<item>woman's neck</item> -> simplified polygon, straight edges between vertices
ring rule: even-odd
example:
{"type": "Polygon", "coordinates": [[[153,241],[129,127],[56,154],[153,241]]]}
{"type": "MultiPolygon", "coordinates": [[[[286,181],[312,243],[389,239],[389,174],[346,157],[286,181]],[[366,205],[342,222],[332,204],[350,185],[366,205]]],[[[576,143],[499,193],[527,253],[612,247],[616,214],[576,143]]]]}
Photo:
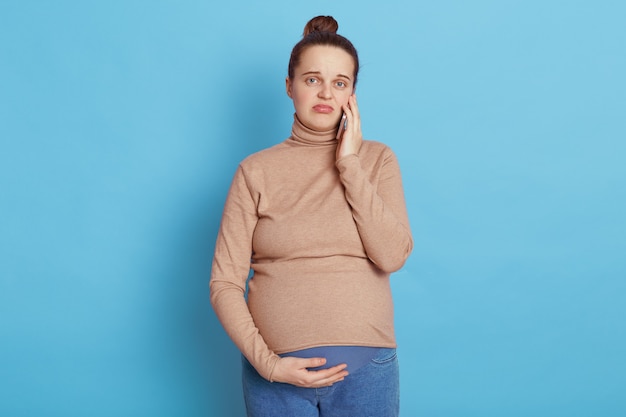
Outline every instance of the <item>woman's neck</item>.
{"type": "Polygon", "coordinates": [[[316,131],[305,126],[299,119],[295,113],[294,116],[294,121],[292,127],[292,134],[290,139],[299,143],[310,146],[329,146],[337,144],[336,135],[336,129],[332,129],[327,131],[316,131]]]}

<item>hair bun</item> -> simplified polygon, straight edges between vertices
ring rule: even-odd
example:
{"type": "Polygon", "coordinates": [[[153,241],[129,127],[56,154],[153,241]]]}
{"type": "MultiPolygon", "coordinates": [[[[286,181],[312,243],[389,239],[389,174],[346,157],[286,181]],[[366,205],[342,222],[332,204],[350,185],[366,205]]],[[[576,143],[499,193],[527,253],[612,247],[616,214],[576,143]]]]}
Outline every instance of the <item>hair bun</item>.
{"type": "Polygon", "coordinates": [[[311,19],[305,26],[303,33],[303,37],[305,37],[309,34],[313,32],[327,32],[336,33],[338,29],[338,22],[331,16],[318,16],[311,19]]]}

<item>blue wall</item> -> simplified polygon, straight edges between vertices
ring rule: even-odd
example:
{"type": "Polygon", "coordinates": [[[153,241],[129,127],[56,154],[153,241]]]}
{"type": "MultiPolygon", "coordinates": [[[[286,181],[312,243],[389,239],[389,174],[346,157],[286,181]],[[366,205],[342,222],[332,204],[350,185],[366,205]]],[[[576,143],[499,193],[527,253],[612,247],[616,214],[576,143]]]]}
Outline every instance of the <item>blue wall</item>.
{"type": "Polygon", "coordinates": [[[210,309],[207,286],[213,245],[227,188],[238,161],[248,154],[283,140],[289,134],[293,108],[283,89],[289,52],[310,16],[333,13],[343,33],[358,46],[363,64],[359,92],[365,137],[388,142],[400,157],[416,247],[406,266],[393,277],[402,371],[402,417],[626,416],[626,326],[626,168],[626,34],[623,1],[391,1],[368,4],[362,1],[275,2],[133,1],[103,2],[57,1],[0,2],[0,416],[242,416],[238,355],[210,309]]]}

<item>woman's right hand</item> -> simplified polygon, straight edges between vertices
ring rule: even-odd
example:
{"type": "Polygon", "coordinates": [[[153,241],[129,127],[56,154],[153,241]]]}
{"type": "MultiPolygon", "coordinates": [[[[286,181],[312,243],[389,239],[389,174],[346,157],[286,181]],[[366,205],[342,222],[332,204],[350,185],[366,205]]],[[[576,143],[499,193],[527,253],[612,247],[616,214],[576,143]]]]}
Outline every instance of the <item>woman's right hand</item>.
{"type": "Polygon", "coordinates": [[[315,368],[323,365],[327,362],[325,358],[311,358],[283,357],[278,360],[275,366],[272,376],[272,381],[291,384],[296,386],[308,388],[317,388],[330,386],[337,382],[341,381],[349,374],[345,369],[348,365],[342,364],[327,369],[311,371],[306,368],[315,368]]]}

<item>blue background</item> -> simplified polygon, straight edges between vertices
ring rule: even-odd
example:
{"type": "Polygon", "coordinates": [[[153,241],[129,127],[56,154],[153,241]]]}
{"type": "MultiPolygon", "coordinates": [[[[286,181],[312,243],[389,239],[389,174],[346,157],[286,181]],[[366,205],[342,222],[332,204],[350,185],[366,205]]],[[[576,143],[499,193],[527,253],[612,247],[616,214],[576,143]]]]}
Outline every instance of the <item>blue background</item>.
{"type": "Polygon", "coordinates": [[[244,156],[287,138],[294,108],[283,90],[288,56],[309,17],[331,13],[360,51],[362,65],[358,93],[365,137],[387,142],[399,155],[416,248],[405,267],[393,276],[402,382],[402,417],[624,416],[626,376],[626,182],[626,42],[624,1],[463,1],[365,2],[358,0],[301,2],[111,1],[0,1],[0,414],[4,416],[242,416],[238,354],[217,321],[207,299],[210,263],[225,194],[237,164],[244,156]]]}

